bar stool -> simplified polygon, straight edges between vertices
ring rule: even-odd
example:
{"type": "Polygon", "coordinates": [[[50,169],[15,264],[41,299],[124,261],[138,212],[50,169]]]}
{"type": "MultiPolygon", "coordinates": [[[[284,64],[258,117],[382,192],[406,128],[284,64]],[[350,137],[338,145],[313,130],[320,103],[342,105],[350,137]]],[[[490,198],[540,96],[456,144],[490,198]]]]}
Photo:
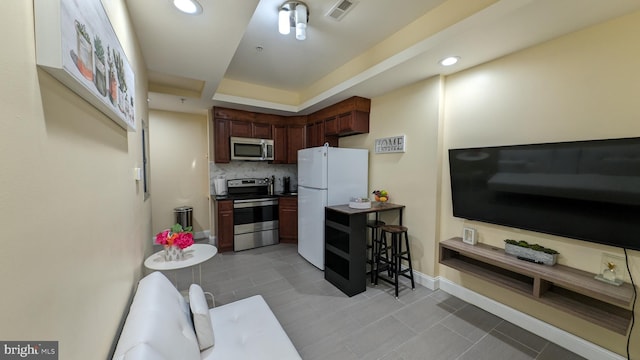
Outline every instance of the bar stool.
{"type": "MultiPolygon", "coordinates": [[[[368,257],[367,262],[370,266],[370,271],[368,272],[371,276],[371,282],[373,285],[374,281],[375,257],[376,253],[376,247],[380,240],[379,231],[380,227],[386,225],[386,223],[382,221],[378,220],[368,220],[366,226],[371,229],[371,243],[366,245],[370,256],[368,257]]],[[[385,253],[389,254],[388,253],[385,247],[385,253]]]]}
{"type": "Polygon", "coordinates": [[[408,235],[408,228],[400,225],[385,225],[380,227],[381,235],[380,245],[387,246],[387,234],[391,234],[391,259],[386,261],[377,256],[376,260],[375,283],[377,286],[379,278],[395,286],[395,297],[398,299],[399,277],[403,276],[411,280],[411,288],[415,290],[415,284],[413,274],[408,235]],[[385,268],[390,272],[389,278],[379,277],[379,272],[385,268]],[[404,271],[401,267],[402,260],[407,261],[408,267],[404,271]],[[402,240],[404,234],[405,250],[402,250],[402,240]]]}

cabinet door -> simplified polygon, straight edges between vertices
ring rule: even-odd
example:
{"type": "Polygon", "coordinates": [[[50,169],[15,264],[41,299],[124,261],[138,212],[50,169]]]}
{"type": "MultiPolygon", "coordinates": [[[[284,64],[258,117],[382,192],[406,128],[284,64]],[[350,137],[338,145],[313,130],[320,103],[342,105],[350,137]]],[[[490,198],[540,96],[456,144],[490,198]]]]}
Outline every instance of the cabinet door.
{"type": "Polygon", "coordinates": [[[233,244],[234,231],[233,214],[233,201],[231,200],[216,201],[217,207],[217,243],[219,252],[230,251],[234,251],[233,244]]]}
{"type": "Polygon", "coordinates": [[[339,122],[337,117],[331,117],[333,118],[326,119],[324,123],[325,129],[324,135],[337,135],[339,134],[338,123],[339,122]]]}
{"type": "Polygon", "coordinates": [[[230,163],[230,150],[229,127],[229,120],[221,119],[214,119],[214,163],[230,163]]]}
{"type": "Polygon", "coordinates": [[[316,138],[316,134],[317,128],[316,126],[313,122],[312,124],[308,124],[306,128],[306,147],[313,147],[315,146],[314,139],[316,138]]]}
{"type": "Polygon", "coordinates": [[[306,147],[315,147],[322,146],[325,141],[325,137],[324,133],[325,131],[324,122],[320,121],[313,124],[309,124],[308,126],[306,147]]]}
{"type": "Polygon", "coordinates": [[[297,164],[297,154],[298,150],[305,148],[306,144],[305,138],[306,130],[304,125],[298,125],[294,126],[287,126],[287,147],[288,151],[287,156],[287,163],[292,164],[297,164]]]}
{"type": "Polygon", "coordinates": [[[297,197],[282,197],[279,201],[279,233],[280,241],[284,243],[297,243],[298,222],[297,201],[297,197]]]}
{"type": "Polygon", "coordinates": [[[354,134],[367,133],[369,132],[369,114],[364,112],[356,111],[350,111],[352,112],[345,113],[338,116],[338,131],[340,136],[350,135],[354,134]]]}
{"type": "Polygon", "coordinates": [[[252,137],[256,138],[265,139],[272,139],[272,124],[254,123],[253,126],[253,130],[252,137]]]}
{"type": "Polygon", "coordinates": [[[287,140],[288,136],[287,133],[288,131],[286,126],[282,125],[274,125],[273,128],[274,152],[274,158],[273,163],[287,163],[288,159],[288,149],[287,140]]]}
{"type": "Polygon", "coordinates": [[[252,137],[252,125],[254,125],[250,122],[240,121],[230,121],[230,136],[239,137],[252,137]]]}

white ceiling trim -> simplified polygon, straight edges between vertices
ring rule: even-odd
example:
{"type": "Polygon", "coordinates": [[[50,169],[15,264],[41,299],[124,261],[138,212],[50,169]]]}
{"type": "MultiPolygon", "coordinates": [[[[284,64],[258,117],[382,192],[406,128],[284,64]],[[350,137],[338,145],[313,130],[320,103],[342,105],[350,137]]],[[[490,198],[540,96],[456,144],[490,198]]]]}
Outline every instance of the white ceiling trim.
{"type": "MultiPolygon", "coordinates": [[[[385,72],[433,49],[437,46],[466,31],[492,22],[532,2],[534,0],[502,0],[475,14],[399,52],[346,80],[307,100],[296,106],[244,97],[228,95],[219,93],[214,94],[211,100],[233,103],[248,106],[256,106],[276,110],[297,113],[310,108],[317,104],[327,100],[378,76],[385,72]]],[[[438,71],[425,75],[424,79],[438,74],[438,71]]],[[[459,66],[456,71],[463,70],[459,66]]],[[[444,56],[456,54],[443,54],[444,56]]]]}

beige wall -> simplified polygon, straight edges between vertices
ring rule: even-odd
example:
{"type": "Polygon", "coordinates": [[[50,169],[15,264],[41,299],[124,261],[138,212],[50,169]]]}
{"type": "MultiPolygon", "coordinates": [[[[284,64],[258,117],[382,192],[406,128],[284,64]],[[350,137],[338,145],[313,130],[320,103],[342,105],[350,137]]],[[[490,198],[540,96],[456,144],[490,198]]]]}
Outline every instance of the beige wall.
{"type": "MultiPolygon", "coordinates": [[[[129,301],[132,290],[141,274],[143,260],[152,248],[143,239],[150,239],[150,204],[144,201],[143,187],[133,179],[133,169],[142,163],[140,132],[127,132],[45,72],[37,69],[35,61],[33,1],[10,0],[0,2],[0,32],[5,33],[3,49],[0,53],[0,165],[0,216],[2,227],[0,266],[2,277],[2,294],[0,302],[0,340],[58,340],[60,345],[59,359],[103,359],[107,357],[129,301]]],[[[111,0],[106,7],[113,25],[136,75],[136,123],[147,116],[145,68],[122,0],[111,0]]]]}
{"type": "MultiPolygon", "coordinates": [[[[572,34],[445,78],[433,78],[372,99],[370,134],[340,138],[340,147],[366,148],[370,150],[369,190],[384,188],[390,192],[392,202],[406,204],[405,223],[409,229],[416,270],[431,276],[441,276],[620,354],[625,354],[626,338],[572,316],[511,292],[437,264],[437,241],[460,235],[465,224],[478,229],[481,241],[501,247],[503,238],[516,238],[537,242],[560,250],[560,263],[594,272],[599,272],[602,253],[623,254],[621,249],[526,231],[452,218],[447,152],[448,148],[541,142],[640,136],[640,108],[637,104],[637,96],[640,92],[640,71],[636,63],[640,53],[635,34],[640,33],[640,12],[572,34]],[[373,143],[377,138],[407,134],[407,153],[389,154],[373,154],[373,143]]],[[[640,278],[640,255],[635,251],[629,251],[631,267],[635,279],[640,278]]],[[[637,341],[632,341],[632,354],[639,354],[640,348],[637,341]]]]}
{"type": "MultiPolygon", "coordinates": [[[[637,102],[640,91],[640,49],[637,36],[640,32],[640,13],[636,13],[546,43],[448,77],[445,86],[444,129],[444,149],[462,147],[640,136],[640,107],[637,102]]],[[[467,224],[479,230],[481,242],[502,246],[504,238],[514,238],[537,242],[561,252],[560,263],[597,273],[601,271],[601,256],[603,252],[622,255],[621,249],[526,231],[462,220],[452,217],[447,155],[443,152],[441,227],[440,240],[460,235],[463,225],[467,224]]],[[[440,265],[439,274],[460,284],[621,354],[625,354],[626,338],[533,301],[440,265]]],[[[640,252],[629,251],[631,268],[635,279],[640,279],[640,252]]],[[[640,356],[640,336],[636,328],[632,345],[632,358],[640,356]]]]}
{"type": "MultiPolygon", "coordinates": [[[[384,189],[390,193],[390,202],[406,205],[402,223],[408,227],[415,270],[434,276],[436,238],[438,187],[438,151],[440,78],[435,77],[373,99],[372,99],[370,119],[370,134],[340,138],[340,147],[369,148],[369,191],[384,189]],[[406,138],[406,153],[374,154],[374,139],[405,134],[406,138]]],[[[393,223],[397,220],[394,213],[382,214],[382,219],[393,223]]]]}
{"type": "Polygon", "coordinates": [[[152,110],[149,115],[149,133],[150,153],[152,157],[150,162],[151,172],[152,204],[152,227],[154,234],[170,227],[176,222],[174,208],[181,206],[193,206],[193,229],[195,233],[210,229],[209,174],[207,116],[203,115],[152,110]]]}

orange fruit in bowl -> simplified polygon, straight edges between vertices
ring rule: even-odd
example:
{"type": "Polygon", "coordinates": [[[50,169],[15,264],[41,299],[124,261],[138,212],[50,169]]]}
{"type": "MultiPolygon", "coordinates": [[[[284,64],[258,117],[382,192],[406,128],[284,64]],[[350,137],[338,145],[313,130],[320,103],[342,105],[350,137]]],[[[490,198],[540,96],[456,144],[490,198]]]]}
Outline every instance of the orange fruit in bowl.
{"type": "Polygon", "coordinates": [[[381,201],[379,196],[377,195],[375,195],[375,201],[381,201]]]}

